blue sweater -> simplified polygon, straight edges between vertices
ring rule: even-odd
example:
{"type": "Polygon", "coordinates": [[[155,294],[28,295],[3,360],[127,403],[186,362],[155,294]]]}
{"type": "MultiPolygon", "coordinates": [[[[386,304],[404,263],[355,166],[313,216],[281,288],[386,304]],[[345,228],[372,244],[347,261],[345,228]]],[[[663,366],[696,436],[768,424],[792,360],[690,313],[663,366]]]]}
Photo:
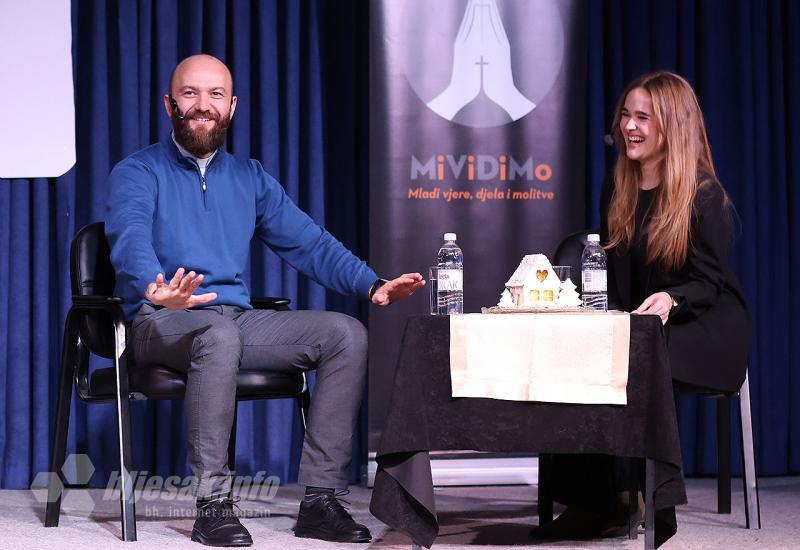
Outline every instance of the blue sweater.
{"type": "Polygon", "coordinates": [[[319,283],[338,292],[366,297],[371,286],[378,278],[373,270],[355,256],[293,203],[276,180],[267,173],[258,161],[238,158],[220,149],[207,166],[204,178],[194,160],[182,156],[169,135],[165,140],[141,150],[118,163],[110,174],[110,194],[107,205],[106,233],[111,246],[111,260],[116,272],[116,294],[124,299],[123,311],[130,320],[144,302],[146,288],[160,272],[169,280],[180,266],[204,274],[204,280],[196,293],[217,292],[218,298],[206,305],[228,304],[250,309],[249,292],[242,279],[248,261],[251,238],[255,235],[292,266],[319,283]]]}

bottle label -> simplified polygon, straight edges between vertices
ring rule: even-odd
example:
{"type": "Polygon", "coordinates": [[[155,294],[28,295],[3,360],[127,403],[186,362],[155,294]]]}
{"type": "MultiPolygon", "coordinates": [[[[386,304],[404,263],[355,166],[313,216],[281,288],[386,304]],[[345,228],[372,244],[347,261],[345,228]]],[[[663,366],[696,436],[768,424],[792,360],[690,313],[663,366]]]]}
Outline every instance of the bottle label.
{"type": "Polygon", "coordinates": [[[439,269],[438,274],[438,292],[455,291],[463,291],[463,271],[458,269],[439,269]]]}
{"type": "Polygon", "coordinates": [[[607,279],[605,270],[582,270],[582,292],[603,292],[607,291],[607,279]]]}

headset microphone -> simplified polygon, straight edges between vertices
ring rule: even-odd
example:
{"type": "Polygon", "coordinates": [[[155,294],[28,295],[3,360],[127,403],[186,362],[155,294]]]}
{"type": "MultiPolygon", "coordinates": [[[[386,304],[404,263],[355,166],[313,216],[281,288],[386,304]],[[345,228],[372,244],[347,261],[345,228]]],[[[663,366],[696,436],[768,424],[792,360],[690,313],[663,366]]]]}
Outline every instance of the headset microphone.
{"type": "Polygon", "coordinates": [[[604,135],[603,141],[606,146],[611,147],[615,145],[614,135],[615,135],[619,127],[615,125],[611,128],[609,133],[604,135]]]}
{"type": "Polygon", "coordinates": [[[180,120],[184,120],[186,117],[185,113],[182,115],[179,108],[176,100],[170,95],[169,98],[170,105],[173,111],[180,120]]]}
{"type": "MultiPolygon", "coordinates": [[[[186,118],[186,114],[182,114],[176,101],[170,94],[168,98],[171,107],[173,111],[180,120],[184,120],[186,118]]],[[[233,107],[233,99],[232,97],[230,104],[233,107]]]]}

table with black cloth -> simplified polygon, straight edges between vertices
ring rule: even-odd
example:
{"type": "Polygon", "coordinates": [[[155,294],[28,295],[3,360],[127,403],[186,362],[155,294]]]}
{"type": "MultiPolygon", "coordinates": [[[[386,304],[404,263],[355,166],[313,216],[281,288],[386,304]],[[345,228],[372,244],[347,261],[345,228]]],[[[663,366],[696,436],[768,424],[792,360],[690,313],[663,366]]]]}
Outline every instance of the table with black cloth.
{"type": "Polygon", "coordinates": [[[675,506],[686,502],[672,384],[661,322],[656,315],[631,315],[627,405],[592,405],[509,401],[480,398],[452,398],[451,392],[449,351],[450,339],[449,316],[409,316],[402,337],[388,413],[376,455],[377,469],[370,507],[372,513],[389,526],[410,536],[414,544],[431,547],[438,533],[439,527],[435,509],[429,450],[466,450],[501,452],[592,453],[652,459],[655,547],[659,546],[676,532],[675,506]]]}

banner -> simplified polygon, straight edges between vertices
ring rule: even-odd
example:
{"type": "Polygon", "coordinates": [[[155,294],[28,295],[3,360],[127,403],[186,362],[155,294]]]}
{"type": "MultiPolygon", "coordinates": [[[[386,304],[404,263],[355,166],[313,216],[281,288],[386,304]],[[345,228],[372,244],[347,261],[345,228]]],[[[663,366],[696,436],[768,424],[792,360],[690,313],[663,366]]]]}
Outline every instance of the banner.
{"type": "MultiPolygon", "coordinates": [[[[585,213],[585,156],[586,8],[583,2],[542,0],[385,0],[372,4],[370,20],[370,262],[382,277],[393,278],[404,272],[420,272],[427,278],[427,266],[434,266],[445,232],[455,232],[464,256],[465,313],[496,304],[505,284],[525,254],[544,253],[551,258],[561,237],[583,228],[585,213]]],[[[369,442],[371,452],[376,449],[387,410],[400,338],[407,315],[428,312],[428,287],[410,299],[386,308],[370,310],[369,442]]]]}

